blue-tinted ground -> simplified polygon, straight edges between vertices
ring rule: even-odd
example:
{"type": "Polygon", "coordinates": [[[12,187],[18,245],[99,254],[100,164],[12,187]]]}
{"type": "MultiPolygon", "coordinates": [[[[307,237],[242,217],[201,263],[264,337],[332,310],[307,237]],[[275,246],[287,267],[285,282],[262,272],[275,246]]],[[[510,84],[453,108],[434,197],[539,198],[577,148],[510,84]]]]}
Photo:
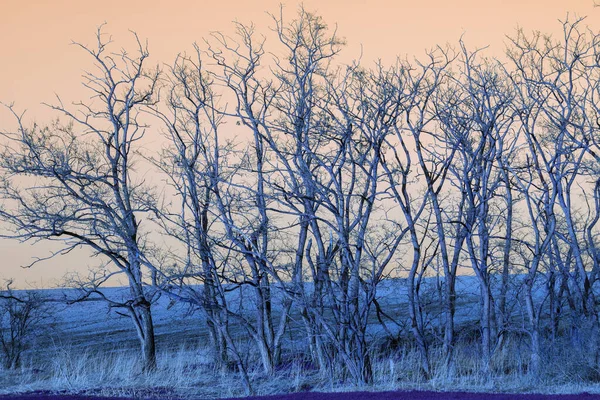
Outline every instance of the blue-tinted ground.
{"type": "MultiPolygon", "coordinates": [[[[340,400],[458,400],[462,399],[469,400],[593,400],[600,399],[600,395],[585,394],[563,395],[519,394],[499,394],[458,392],[454,393],[430,392],[412,392],[358,392],[336,393],[300,393],[285,395],[264,396],[230,399],[231,400],[340,400]]],[[[0,400],[33,400],[37,399],[44,400],[114,400],[116,398],[63,395],[36,393],[18,395],[0,396],[0,400]]],[[[130,399],[118,398],[120,400],[128,400],[130,399]]],[[[166,396],[165,400],[172,399],[166,396]]]]}
{"type": "MultiPolygon", "coordinates": [[[[39,349],[40,360],[51,360],[57,348],[68,348],[73,354],[98,351],[104,353],[126,349],[136,350],[138,345],[135,332],[130,320],[119,316],[102,301],[90,301],[67,306],[56,302],[54,311],[54,323],[60,331],[38,336],[41,342],[32,347],[39,349]]],[[[159,351],[190,345],[201,345],[207,341],[204,317],[199,313],[189,313],[188,305],[177,303],[173,306],[166,295],[156,301],[153,310],[159,351]]],[[[483,399],[488,400],[513,399],[517,400],[600,399],[600,395],[531,395],[415,392],[332,393],[306,393],[253,398],[269,400],[299,400],[303,399],[320,400],[376,400],[409,399],[422,400],[463,399],[470,400],[483,399]]],[[[457,283],[457,291],[460,295],[456,315],[457,324],[473,324],[477,322],[479,304],[476,300],[478,288],[474,277],[461,276],[457,283]]],[[[403,280],[383,281],[378,290],[378,302],[391,315],[399,321],[408,318],[407,305],[397,299],[406,299],[406,287],[403,280]]],[[[45,392],[0,396],[0,400],[31,400],[35,399],[54,400],[63,399],[80,400],[87,399],[102,400],[102,397],[78,396],[45,392]]],[[[210,396],[212,389],[204,386],[195,395],[191,393],[176,394],[172,391],[158,392],[152,388],[149,398],[173,399],[178,395],[190,400],[201,399],[200,394],[210,396]]],[[[45,294],[52,298],[73,297],[77,293],[72,290],[45,290],[45,294]]],[[[299,334],[288,344],[290,354],[306,345],[299,334]]],[[[231,304],[243,305],[243,293],[236,291],[229,293],[231,304]]],[[[109,296],[117,299],[128,293],[123,288],[111,288],[106,291],[109,296]]],[[[369,335],[381,336],[381,326],[376,320],[368,326],[369,335]]],[[[435,292],[435,278],[429,278],[423,283],[435,292]]],[[[22,385],[14,390],[3,387],[0,378],[0,392],[8,393],[23,389],[22,385]]],[[[268,392],[288,390],[279,386],[275,390],[271,387],[268,392]]],[[[225,391],[231,395],[240,391],[225,391]]],[[[508,296],[516,301],[518,296],[508,296]]],[[[515,275],[514,280],[521,279],[515,275]]],[[[275,306],[281,302],[274,301],[275,306]]]]}

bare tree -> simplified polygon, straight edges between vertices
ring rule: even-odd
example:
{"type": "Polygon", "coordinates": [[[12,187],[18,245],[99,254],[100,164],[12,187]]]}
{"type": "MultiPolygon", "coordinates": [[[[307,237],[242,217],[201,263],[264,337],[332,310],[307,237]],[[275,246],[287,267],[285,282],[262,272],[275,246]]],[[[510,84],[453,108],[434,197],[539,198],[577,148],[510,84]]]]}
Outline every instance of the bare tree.
{"type": "Polygon", "coordinates": [[[17,123],[17,131],[2,131],[4,140],[0,165],[2,169],[0,196],[4,202],[0,212],[0,217],[13,231],[3,235],[25,241],[49,240],[61,243],[61,248],[52,257],[83,247],[102,259],[102,268],[77,282],[82,292],[80,299],[98,297],[130,317],[135,327],[140,343],[144,370],[152,370],[156,364],[154,331],[151,308],[153,293],[147,286],[151,278],[146,234],[141,226],[142,215],[154,209],[155,198],[152,190],[139,175],[134,174],[136,149],[143,137],[146,127],[139,118],[140,108],[154,103],[159,71],[144,68],[148,54],[147,46],[134,34],[137,45],[137,54],[131,54],[125,50],[115,54],[109,51],[110,42],[99,28],[96,47],[79,46],[93,58],[96,71],[84,73],[83,84],[92,94],[92,101],[77,103],[75,112],[67,109],[60,100],[52,109],[62,113],[67,120],[67,124],[56,123],[43,127],[37,126],[27,127],[22,116],[9,106],[17,123]],[[130,292],[123,298],[111,298],[101,289],[104,283],[122,277],[130,292]]]}
{"type": "MultiPolygon", "coordinates": [[[[310,140],[307,133],[312,127],[311,116],[314,110],[314,79],[321,75],[328,59],[337,53],[338,39],[327,37],[324,24],[318,17],[301,9],[298,19],[285,24],[282,17],[273,17],[276,25],[275,31],[287,52],[286,59],[289,63],[276,61],[275,80],[263,79],[258,68],[264,58],[263,40],[257,39],[252,26],[236,25],[237,40],[216,34],[208,52],[222,70],[213,76],[235,97],[234,110],[224,112],[226,116],[235,118],[253,134],[246,160],[252,163],[243,169],[247,180],[243,185],[237,184],[238,189],[247,193],[237,198],[252,200],[253,207],[244,207],[244,217],[233,207],[231,192],[220,190],[216,196],[228,237],[237,252],[243,256],[249,268],[251,281],[256,297],[256,325],[251,331],[259,347],[265,371],[270,372],[278,361],[281,350],[281,339],[287,323],[287,316],[293,301],[302,293],[303,265],[308,229],[315,209],[309,196],[301,200],[297,197],[306,190],[311,190],[311,185],[306,179],[305,143],[310,140]],[[275,247],[278,241],[273,229],[273,222],[276,217],[297,215],[298,207],[304,207],[306,213],[300,219],[298,236],[299,240],[291,270],[273,264],[273,256],[281,251],[275,247]],[[286,293],[283,309],[277,323],[272,315],[272,281],[286,293]],[[248,218],[253,209],[257,212],[252,218],[248,218]],[[288,134],[292,137],[289,141],[281,133],[288,134]],[[286,208],[280,209],[274,206],[279,203],[286,208]]],[[[280,235],[296,226],[292,224],[279,230],[280,235]]],[[[320,347],[313,352],[322,354],[319,343],[310,348],[320,347]]],[[[324,365],[324,358],[319,355],[320,365],[324,365]]],[[[312,332],[309,338],[316,338],[312,332]]]]}
{"type": "Polygon", "coordinates": [[[447,363],[450,367],[454,342],[455,283],[458,260],[464,234],[456,235],[451,244],[441,200],[444,196],[443,191],[447,186],[448,169],[453,162],[456,150],[450,147],[444,153],[440,146],[443,142],[438,131],[439,120],[436,104],[442,93],[447,71],[455,57],[452,51],[441,48],[428,54],[426,61],[417,61],[414,65],[403,63],[399,72],[396,85],[403,94],[399,100],[403,116],[398,122],[394,130],[394,135],[387,139],[391,155],[385,157],[382,164],[393,200],[400,207],[406,228],[409,232],[412,249],[412,258],[408,272],[408,298],[411,329],[421,356],[421,373],[426,377],[430,376],[429,344],[426,337],[424,311],[420,298],[421,283],[427,270],[434,262],[442,265],[445,283],[444,305],[445,315],[444,351],[447,363]],[[451,255],[450,247],[454,247],[454,256],[451,255]]]}
{"type": "Polygon", "coordinates": [[[563,36],[557,40],[537,34],[527,37],[521,30],[512,41],[510,56],[515,68],[514,83],[520,96],[517,102],[529,151],[523,173],[518,181],[528,207],[531,226],[534,232],[527,284],[527,307],[531,326],[533,345],[532,359],[533,371],[538,374],[540,363],[539,334],[540,312],[534,308],[533,284],[545,258],[549,266],[542,271],[551,274],[557,266],[563,282],[570,282],[567,292],[572,310],[573,321],[572,326],[574,339],[580,336],[579,330],[585,319],[595,331],[598,323],[593,289],[595,273],[590,274],[586,266],[588,262],[585,250],[585,220],[579,217],[574,201],[575,191],[581,189],[580,193],[585,196],[584,177],[589,173],[586,167],[586,157],[596,154],[590,147],[594,126],[589,119],[593,111],[589,99],[593,86],[589,85],[594,63],[593,49],[597,39],[580,29],[581,19],[563,22],[563,36]],[[562,242],[569,251],[564,252],[562,242]]]}
{"type": "Polygon", "coordinates": [[[3,358],[3,364],[6,369],[18,369],[21,365],[24,352],[30,349],[35,340],[38,335],[42,334],[44,324],[50,323],[50,313],[48,305],[43,295],[35,291],[14,291],[11,287],[12,281],[7,282],[5,290],[0,291],[0,342],[3,358]]]}
{"type": "Polygon", "coordinates": [[[513,134],[514,118],[511,106],[513,96],[502,69],[497,67],[495,63],[477,60],[479,51],[470,52],[461,41],[462,52],[460,74],[447,86],[448,96],[444,98],[446,106],[438,104],[438,115],[441,128],[445,133],[447,142],[450,148],[456,151],[457,159],[449,169],[453,177],[453,182],[461,194],[461,210],[464,216],[457,218],[456,223],[463,225],[458,230],[463,232],[469,260],[479,282],[482,308],[481,315],[482,349],[483,363],[489,374],[495,334],[493,313],[494,303],[491,278],[492,268],[492,239],[500,221],[500,214],[494,214],[494,198],[500,197],[503,179],[500,161],[513,151],[517,139],[513,134]]]}
{"type": "Polygon", "coordinates": [[[153,106],[152,111],[164,124],[170,145],[154,163],[167,175],[182,204],[174,210],[159,210],[160,215],[159,222],[170,236],[180,241],[183,246],[183,257],[178,248],[168,259],[174,258],[181,268],[175,270],[162,268],[161,290],[178,301],[184,301],[199,306],[205,313],[215,365],[222,369],[228,365],[228,352],[232,353],[242,377],[247,394],[253,393],[243,359],[230,332],[229,319],[233,313],[226,294],[235,289],[227,285],[236,279],[226,270],[233,261],[228,255],[226,233],[222,226],[215,197],[221,185],[229,183],[238,169],[227,167],[236,161],[235,146],[228,142],[222,143],[218,132],[224,115],[217,105],[218,96],[215,92],[214,83],[202,62],[200,48],[196,46],[195,58],[179,55],[169,72],[169,93],[167,99],[167,112],[153,106]],[[197,283],[202,285],[199,289],[197,283]]]}

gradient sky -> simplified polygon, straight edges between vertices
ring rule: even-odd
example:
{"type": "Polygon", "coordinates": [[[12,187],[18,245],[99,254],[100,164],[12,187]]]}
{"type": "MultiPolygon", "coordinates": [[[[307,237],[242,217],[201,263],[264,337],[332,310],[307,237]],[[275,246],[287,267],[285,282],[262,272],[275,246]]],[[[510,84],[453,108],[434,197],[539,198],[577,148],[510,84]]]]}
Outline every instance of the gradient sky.
{"type": "MultiPolygon", "coordinates": [[[[27,109],[27,120],[44,122],[53,116],[41,103],[52,103],[56,92],[67,103],[89,97],[80,84],[80,74],[90,66],[90,61],[81,50],[69,44],[73,40],[92,45],[96,27],[106,21],[105,31],[111,34],[117,45],[128,46],[131,38],[127,30],[134,30],[143,38],[148,38],[151,57],[154,63],[171,63],[178,52],[189,51],[194,40],[199,42],[212,31],[231,31],[231,21],[254,22],[259,31],[266,33],[271,25],[267,12],[278,12],[279,0],[240,1],[224,0],[213,1],[199,0],[0,0],[0,102],[14,102],[19,110],[27,109]]],[[[539,30],[546,33],[559,34],[561,26],[557,19],[564,19],[569,11],[571,16],[588,16],[586,23],[596,30],[600,25],[600,8],[594,8],[593,0],[359,0],[309,0],[303,2],[305,9],[319,13],[330,26],[337,24],[339,34],[349,42],[342,56],[345,61],[359,56],[362,46],[364,63],[380,58],[385,62],[393,60],[396,56],[421,57],[426,50],[438,44],[456,44],[462,33],[469,47],[489,46],[488,55],[503,55],[507,35],[512,35],[519,26],[528,31],[539,30]]],[[[68,269],[86,267],[91,261],[82,254],[75,254],[25,270],[19,267],[31,261],[33,256],[48,256],[49,247],[45,245],[28,246],[0,239],[0,278],[15,277],[19,287],[53,285],[68,269]]],[[[5,110],[0,110],[0,130],[14,125],[5,110]]],[[[286,1],[284,11],[288,18],[293,17],[299,2],[286,1]]]]}

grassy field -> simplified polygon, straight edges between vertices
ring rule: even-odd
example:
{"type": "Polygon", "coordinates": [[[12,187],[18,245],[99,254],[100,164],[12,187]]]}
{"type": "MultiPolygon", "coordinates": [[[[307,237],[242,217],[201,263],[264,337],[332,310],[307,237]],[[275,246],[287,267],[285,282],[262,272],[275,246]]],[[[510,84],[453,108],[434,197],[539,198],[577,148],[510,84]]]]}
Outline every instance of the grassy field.
{"type": "MultiPolygon", "coordinates": [[[[138,344],[135,331],[129,319],[118,315],[101,301],[90,301],[68,305],[52,302],[51,317],[41,329],[26,354],[22,366],[16,371],[0,370],[0,394],[36,391],[50,391],[111,396],[164,397],[232,397],[242,395],[243,391],[235,369],[229,371],[215,370],[210,361],[207,333],[202,314],[180,304],[171,305],[169,299],[163,295],[153,306],[158,352],[158,369],[151,373],[141,373],[138,364],[138,344]]],[[[394,321],[386,321],[387,329],[398,334],[394,340],[385,337],[385,332],[373,312],[368,331],[371,338],[374,379],[373,386],[357,388],[341,380],[334,381],[320,375],[304,358],[306,344],[297,315],[292,317],[284,350],[284,362],[273,376],[265,376],[250,341],[243,331],[236,332],[237,343],[250,368],[249,373],[258,394],[268,394],[307,391],[396,390],[450,390],[553,393],[600,392],[593,376],[584,375],[580,364],[582,357],[576,353],[560,354],[561,348],[550,349],[545,363],[546,373],[541,381],[532,383],[526,374],[528,359],[527,339],[516,335],[494,357],[495,373],[491,376],[484,374],[472,329],[478,323],[479,305],[475,300],[478,288],[474,277],[460,277],[458,284],[457,332],[458,342],[456,349],[457,370],[451,379],[443,367],[441,347],[431,346],[433,377],[426,382],[418,372],[419,358],[408,333],[408,320],[405,283],[402,279],[382,282],[378,297],[379,302],[394,321]]],[[[428,322],[434,337],[441,321],[436,292],[436,279],[427,279],[423,300],[428,322]]],[[[42,294],[56,298],[74,294],[70,291],[46,290],[42,294]]],[[[515,309],[518,304],[518,278],[515,278],[514,292],[510,296],[515,309]]],[[[110,295],[118,297],[122,289],[108,289],[110,295]]],[[[230,301],[234,303],[239,293],[232,293],[230,301]]],[[[515,312],[515,320],[519,319],[519,313],[515,312]]]]}

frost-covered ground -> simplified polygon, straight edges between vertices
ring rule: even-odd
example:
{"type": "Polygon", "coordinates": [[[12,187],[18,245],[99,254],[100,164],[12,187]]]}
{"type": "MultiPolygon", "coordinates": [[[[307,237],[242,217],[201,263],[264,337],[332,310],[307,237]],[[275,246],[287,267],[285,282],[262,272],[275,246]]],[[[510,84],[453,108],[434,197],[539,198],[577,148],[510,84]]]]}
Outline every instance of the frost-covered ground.
{"type": "MultiPolygon", "coordinates": [[[[50,301],[52,318],[47,321],[52,327],[49,334],[44,337],[49,341],[42,347],[49,347],[50,351],[54,347],[80,347],[92,350],[99,346],[106,350],[137,346],[137,338],[135,330],[129,317],[121,315],[125,311],[117,308],[110,308],[106,302],[101,300],[92,300],[68,304],[58,301],[50,301]]],[[[177,343],[197,341],[202,341],[205,333],[200,313],[191,313],[189,305],[173,303],[165,296],[161,296],[154,302],[152,307],[158,345],[160,346],[173,342],[177,337],[177,343]]],[[[47,289],[40,291],[43,295],[55,300],[66,298],[74,299],[78,292],[68,289],[47,289]]],[[[124,288],[105,288],[105,294],[112,299],[120,299],[127,295],[128,290],[124,288]]]]}
{"type": "MultiPolygon", "coordinates": [[[[67,305],[59,301],[51,303],[52,325],[56,328],[38,338],[43,347],[50,351],[67,346],[73,348],[81,347],[87,350],[94,350],[100,346],[105,352],[112,349],[133,348],[137,347],[137,337],[129,317],[119,315],[119,309],[109,308],[106,302],[100,300],[81,302],[67,305]]],[[[206,343],[207,337],[203,315],[200,311],[192,309],[189,304],[174,302],[166,295],[161,295],[153,304],[152,309],[156,332],[158,349],[167,347],[197,344],[202,345],[206,343]]],[[[394,318],[394,322],[384,319],[390,330],[397,331],[397,323],[401,326],[408,323],[407,287],[405,279],[391,279],[380,282],[377,291],[377,299],[385,313],[394,318]]],[[[459,276],[456,286],[458,303],[456,313],[457,326],[476,323],[479,318],[479,286],[475,276],[459,276]]],[[[441,293],[440,281],[435,278],[425,278],[421,286],[420,297],[428,322],[434,326],[442,323],[441,306],[439,300],[441,293]]],[[[252,317],[253,292],[249,287],[243,292],[234,290],[227,295],[231,310],[239,311],[240,307],[252,317]]],[[[76,298],[77,292],[72,289],[48,289],[39,291],[44,295],[53,299],[76,298]]],[[[512,276],[509,297],[509,306],[513,306],[517,315],[519,283],[523,280],[521,276],[512,276]]],[[[372,322],[367,330],[370,335],[376,336],[382,334],[382,328],[373,309],[371,315],[372,322]]],[[[128,294],[128,288],[107,288],[103,290],[108,298],[119,299],[128,294]]],[[[292,331],[301,327],[297,318],[292,318],[292,331]]],[[[274,313],[278,312],[278,306],[282,301],[274,301],[274,313]]],[[[276,298],[281,297],[281,293],[274,289],[273,293],[276,298]]]]}
{"type": "MultiPolygon", "coordinates": [[[[237,398],[228,400],[596,400],[600,399],[600,395],[589,394],[563,395],[521,394],[516,394],[452,392],[411,391],[405,392],[397,392],[356,392],[334,393],[298,393],[286,395],[281,395],[237,398]]],[[[103,397],[89,397],[85,396],[37,394],[28,394],[30,395],[12,396],[0,396],[0,400],[111,400],[115,398],[103,397]]],[[[119,400],[131,400],[133,399],[121,398],[119,400]]],[[[195,400],[193,398],[185,400],[195,400]]]]}
{"type": "MultiPolygon", "coordinates": [[[[49,303],[53,318],[37,336],[35,344],[24,359],[23,367],[16,371],[0,370],[0,394],[31,393],[35,395],[53,393],[129,398],[133,397],[172,398],[231,398],[244,393],[234,369],[226,373],[214,369],[207,344],[207,334],[202,312],[191,310],[187,304],[174,302],[165,294],[156,299],[152,307],[157,338],[158,369],[148,374],[140,374],[137,336],[129,317],[118,315],[118,309],[110,309],[104,301],[88,301],[67,305],[62,300],[49,303]]],[[[600,392],[596,384],[591,381],[571,381],[567,378],[558,382],[532,386],[522,368],[527,362],[527,351],[521,351],[519,341],[506,358],[512,369],[491,381],[479,372],[479,356],[472,352],[469,336],[478,325],[480,304],[477,277],[460,275],[457,282],[456,329],[460,336],[464,327],[467,340],[456,351],[461,354],[463,375],[455,380],[444,381],[435,377],[428,381],[420,380],[418,352],[409,346],[391,354],[387,351],[390,343],[384,340],[384,330],[373,308],[368,330],[374,353],[373,363],[374,383],[368,390],[451,390],[561,393],[600,392]]],[[[343,381],[331,381],[312,368],[305,368],[303,356],[306,352],[306,337],[299,315],[292,314],[284,342],[285,364],[273,375],[265,376],[256,355],[253,342],[244,328],[232,323],[231,329],[241,354],[248,358],[249,373],[259,395],[311,391],[290,397],[280,396],[272,399],[346,399],[420,399],[407,392],[395,392],[386,397],[381,394],[366,394],[322,395],[314,392],[353,391],[362,389],[343,381]]],[[[379,283],[376,299],[387,315],[382,318],[392,335],[401,331],[404,337],[410,338],[406,280],[390,279],[379,283]]],[[[440,327],[443,320],[440,299],[443,288],[439,279],[431,277],[421,281],[420,298],[428,329],[440,327]]],[[[252,320],[253,290],[248,286],[244,291],[229,291],[228,300],[231,310],[244,312],[252,320]]],[[[523,276],[510,276],[508,307],[513,309],[513,318],[523,318],[520,302],[523,276]]],[[[43,295],[55,300],[77,297],[75,289],[40,290],[43,295]]],[[[107,288],[104,295],[114,299],[126,297],[127,288],[107,288]]],[[[273,289],[275,314],[280,313],[282,291],[273,289]]],[[[542,397],[463,397],[467,399],[546,399],[542,397]]],[[[562,364],[555,367],[577,372],[577,363],[566,364],[562,358],[562,364]]],[[[545,290],[536,290],[537,303],[545,297],[545,290]]],[[[499,277],[494,275],[493,291],[497,294],[499,277]]],[[[432,393],[426,399],[451,398],[432,393]]],[[[434,348],[431,358],[440,357],[434,348]]]]}

